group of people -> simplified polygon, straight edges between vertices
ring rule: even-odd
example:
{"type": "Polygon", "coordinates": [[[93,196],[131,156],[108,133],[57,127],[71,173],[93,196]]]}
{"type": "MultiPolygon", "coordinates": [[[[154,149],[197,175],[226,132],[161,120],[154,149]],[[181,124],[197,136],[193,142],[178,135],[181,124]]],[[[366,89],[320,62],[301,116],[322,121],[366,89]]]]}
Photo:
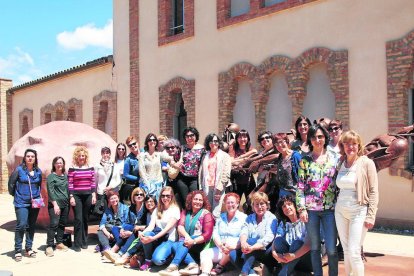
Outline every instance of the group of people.
{"type": "MultiPolygon", "coordinates": [[[[134,136],[127,137],[126,144],[119,143],[116,148],[115,161],[111,160],[111,148],[103,147],[101,151],[102,159],[98,165],[90,166],[88,149],[80,145],[74,150],[72,164],[66,173],[65,160],[59,156],[53,158],[51,174],[47,177],[48,207],[50,222],[47,238],[46,255],[53,256],[55,250],[69,250],[62,242],[70,206],[74,212],[74,250],[78,252],[88,246],[88,223],[91,212],[100,217],[98,234],[99,244],[96,249],[117,265],[129,264],[142,270],[169,263],[159,275],[217,275],[222,273],[230,262],[241,269],[241,275],[256,274],[254,264],[257,260],[279,275],[289,275],[297,268],[313,271],[314,275],[322,275],[321,244],[325,245],[328,258],[329,275],[338,275],[338,256],[336,248],[338,237],[343,248],[346,275],[364,275],[364,267],[360,252],[365,233],[374,225],[378,202],[378,180],[374,162],[363,155],[363,146],[359,134],[352,130],[343,132],[340,120],[320,120],[313,123],[307,118],[300,115],[291,134],[264,131],[257,135],[261,150],[253,148],[248,131],[233,127],[222,135],[212,133],[207,135],[202,146],[199,142],[199,131],[192,126],[183,130],[183,145],[176,139],[150,133],[146,137],[142,150],[134,136]],[[246,203],[240,206],[243,195],[246,203]]],[[[26,231],[25,251],[28,257],[36,257],[36,253],[32,248],[35,224],[39,209],[32,206],[31,199],[40,197],[42,174],[38,167],[36,150],[27,149],[21,164],[17,168],[13,193],[17,221],[15,239],[15,261],[21,261],[23,236],[26,231]]]]}

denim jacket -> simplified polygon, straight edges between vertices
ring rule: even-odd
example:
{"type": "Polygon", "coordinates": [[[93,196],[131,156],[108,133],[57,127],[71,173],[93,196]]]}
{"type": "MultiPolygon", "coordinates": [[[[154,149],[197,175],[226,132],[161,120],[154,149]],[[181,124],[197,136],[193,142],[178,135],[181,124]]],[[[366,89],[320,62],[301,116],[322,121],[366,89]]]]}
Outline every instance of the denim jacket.
{"type": "Polygon", "coordinates": [[[32,193],[32,198],[39,198],[40,196],[42,177],[42,173],[40,169],[34,169],[34,175],[30,177],[28,170],[21,165],[19,165],[16,169],[18,174],[17,181],[15,185],[14,206],[18,208],[23,207],[27,207],[31,206],[31,197],[29,185],[29,176],[30,178],[31,187],[32,193]]]}
{"type": "Polygon", "coordinates": [[[139,176],[139,162],[137,156],[136,156],[132,153],[130,153],[125,160],[124,165],[124,167],[123,176],[127,184],[131,184],[138,185],[140,177],[139,176]]]}
{"type": "Polygon", "coordinates": [[[147,216],[146,215],[147,211],[144,205],[142,207],[137,213],[136,208],[136,206],[137,205],[133,204],[129,207],[126,221],[122,224],[122,229],[129,231],[133,231],[135,225],[146,225],[147,220],[147,216]]]}
{"type": "Polygon", "coordinates": [[[113,209],[109,207],[107,207],[103,215],[99,224],[99,229],[101,230],[104,228],[106,223],[110,223],[117,218],[117,222],[121,223],[120,224],[119,227],[121,227],[124,222],[127,221],[128,214],[128,210],[129,210],[128,206],[123,204],[119,202],[118,205],[118,210],[117,214],[114,214],[113,209]]]}

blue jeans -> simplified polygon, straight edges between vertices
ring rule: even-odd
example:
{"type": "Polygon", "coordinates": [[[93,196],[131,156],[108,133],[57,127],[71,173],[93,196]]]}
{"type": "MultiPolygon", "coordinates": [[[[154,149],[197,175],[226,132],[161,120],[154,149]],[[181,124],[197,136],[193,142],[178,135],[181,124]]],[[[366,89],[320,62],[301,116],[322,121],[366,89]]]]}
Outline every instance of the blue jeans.
{"type": "Polygon", "coordinates": [[[121,255],[127,252],[129,247],[130,247],[133,241],[137,238],[133,232],[129,237],[125,239],[119,238],[116,243],[120,248],[119,253],[118,251],[119,255],[121,255]]]}
{"type": "MultiPolygon", "coordinates": [[[[151,260],[151,256],[153,255],[154,247],[157,248],[159,247],[157,247],[160,243],[159,239],[150,243],[144,244],[144,243],[142,244],[143,246],[145,258],[147,260],[151,260]]],[[[146,236],[155,236],[156,234],[155,232],[151,231],[149,232],[144,232],[143,235],[146,236]]]]}
{"type": "MultiPolygon", "coordinates": [[[[184,241],[178,241],[173,243],[172,250],[175,255],[171,263],[177,266],[179,266],[184,259],[184,264],[197,263],[191,255],[192,254],[198,255],[199,256],[205,245],[205,243],[193,245],[189,250],[185,245],[184,247],[184,241]]],[[[193,240],[199,236],[190,236],[193,240]]]]}
{"type": "Polygon", "coordinates": [[[322,271],[321,250],[321,225],[323,228],[326,248],[328,257],[329,275],[334,276],[338,275],[338,258],[336,248],[337,236],[337,232],[335,218],[333,210],[317,211],[308,210],[308,223],[306,223],[306,229],[310,240],[311,252],[311,258],[314,275],[317,276],[323,275],[322,271]]]}
{"type": "MultiPolygon", "coordinates": [[[[242,254],[241,257],[244,261],[243,266],[242,264],[241,272],[247,274],[255,274],[254,270],[253,269],[253,265],[256,260],[263,262],[265,265],[270,266],[274,266],[275,262],[276,261],[272,261],[271,245],[270,243],[265,250],[255,250],[248,254],[242,254]]],[[[247,240],[248,245],[255,245],[258,239],[255,239],[251,238],[247,240]]],[[[232,259],[237,258],[236,254],[238,254],[235,252],[230,253],[231,260],[232,259]]],[[[238,263],[240,262],[235,262],[238,263]]]]}
{"type": "Polygon", "coordinates": [[[36,208],[26,207],[15,207],[16,218],[15,239],[15,253],[21,253],[22,249],[23,238],[26,233],[25,247],[26,251],[32,250],[33,241],[34,237],[35,230],[35,226],[38,215],[40,209],[36,208]]]}
{"type": "MultiPolygon", "coordinates": [[[[312,270],[310,258],[310,254],[308,253],[299,258],[291,261],[292,262],[286,263],[282,263],[282,269],[279,271],[278,276],[286,276],[291,275],[294,270],[294,269],[299,262],[303,264],[302,266],[306,266],[310,272],[312,270]]],[[[290,246],[285,239],[281,237],[277,237],[274,241],[274,246],[277,253],[282,253],[280,254],[289,253],[293,253],[295,252],[303,246],[304,242],[299,240],[294,240],[290,246]]]]}

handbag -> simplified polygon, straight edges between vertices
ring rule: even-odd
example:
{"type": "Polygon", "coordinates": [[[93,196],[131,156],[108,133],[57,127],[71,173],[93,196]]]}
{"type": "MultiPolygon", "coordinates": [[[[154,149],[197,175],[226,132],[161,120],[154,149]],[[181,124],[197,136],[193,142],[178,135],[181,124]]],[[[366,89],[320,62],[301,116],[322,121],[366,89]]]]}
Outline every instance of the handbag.
{"type": "Polygon", "coordinates": [[[33,198],[32,193],[30,177],[31,176],[27,175],[28,179],[30,192],[31,200],[31,207],[34,208],[40,208],[45,206],[44,200],[40,192],[40,198],[33,198]]]}
{"type": "MultiPolygon", "coordinates": [[[[93,209],[92,213],[96,216],[100,216],[104,213],[105,209],[105,207],[106,195],[101,196],[103,197],[98,197],[98,198],[93,209]]],[[[107,183],[106,187],[109,185],[112,178],[114,169],[114,164],[112,167],[110,176],[107,183]]]]}
{"type": "MultiPolygon", "coordinates": [[[[168,167],[168,171],[167,171],[169,179],[174,180],[178,175],[180,171],[180,169],[177,169],[173,167],[171,165],[168,167]]],[[[181,162],[183,157],[183,153],[181,150],[180,158],[179,162],[181,162]]]]}

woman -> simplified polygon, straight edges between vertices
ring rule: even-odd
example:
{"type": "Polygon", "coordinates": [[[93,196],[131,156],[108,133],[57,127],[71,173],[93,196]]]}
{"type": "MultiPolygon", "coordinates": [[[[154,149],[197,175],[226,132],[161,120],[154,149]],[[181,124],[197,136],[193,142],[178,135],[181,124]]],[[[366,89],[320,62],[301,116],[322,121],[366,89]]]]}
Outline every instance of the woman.
{"type": "Polygon", "coordinates": [[[95,171],[93,167],[90,167],[88,163],[89,159],[89,153],[86,147],[82,146],[77,146],[74,151],[72,163],[73,167],[69,168],[68,173],[68,185],[70,201],[70,205],[73,207],[74,213],[74,245],[73,250],[80,253],[81,249],[87,249],[88,227],[88,222],[91,206],[96,203],[96,194],[95,171]]]}
{"type": "Polygon", "coordinates": [[[280,154],[276,161],[276,168],[275,181],[279,188],[279,197],[286,196],[291,195],[289,196],[295,197],[297,188],[298,176],[298,171],[300,162],[302,158],[300,154],[296,151],[290,149],[289,141],[287,135],[284,133],[279,133],[274,136],[276,149],[280,154]]]}
{"type": "Polygon", "coordinates": [[[227,187],[232,185],[230,181],[229,181],[231,169],[231,159],[229,155],[220,149],[221,140],[218,135],[212,133],[207,135],[204,145],[206,152],[201,162],[199,174],[199,181],[200,189],[204,191],[213,210],[214,217],[218,217],[221,212],[221,199],[227,187]]]}
{"type": "Polygon", "coordinates": [[[343,131],[342,128],[342,122],[339,120],[334,119],[330,122],[327,129],[329,133],[330,139],[329,143],[327,147],[328,151],[330,151],[334,154],[338,156],[338,160],[340,154],[339,141],[343,131]]]}
{"type": "Polygon", "coordinates": [[[120,190],[120,198],[122,203],[130,205],[129,201],[131,193],[134,188],[138,187],[140,178],[139,177],[139,166],[138,157],[140,152],[139,149],[139,145],[136,138],[134,136],[130,136],[126,138],[126,143],[130,150],[130,154],[126,158],[124,163],[123,176],[125,180],[120,190]]]}
{"type": "Polygon", "coordinates": [[[309,252],[310,247],[305,225],[299,218],[294,198],[290,196],[282,196],[277,203],[277,212],[281,220],[277,228],[275,239],[272,246],[272,255],[282,266],[278,274],[280,276],[287,276],[292,274],[296,266],[297,266],[309,272],[312,270],[309,252]]]}
{"type": "Polygon", "coordinates": [[[108,191],[107,196],[108,203],[104,213],[100,221],[99,225],[99,229],[97,233],[100,246],[101,246],[103,254],[107,257],[111,256],[110,253],[111,248],[110,243],[118,242],[119,238],[120,240],[119,230],[122,224],[127,220],[128,214],[128,207],[125,205],[119,202],[120,201],[118,192],[110,190],[112,191],[108,191]]]}
{"type": "Polygon", "coordinates": [[[145,256],[145,263],[139,268],[142,270],[148,270],[151,266],[151,255],[152,257],[152,261],[157,265],[161,265],[165,263],[167,257],[161,258],[167,254],[165,252],[169,250],[171,243],[176,241],[177,230],[176,229],[177,223],[180,218],[180,210],[175,200],[173,191],[171,187],[165,186],[167,187],[162,188],[160,195],[160,199],[158,203],[157,211],[153,212],[150,223],[143,231],[138,234],[143,244],[145,256]],[[154,231],[157,227],[161,231],[154,231]],[[152,250],[155,246],[155,251],[152,250]]]}
{"type": "Polygon", "coordinates": [[[224,201],[226,212],[222,213],[217,220],[213,230],[213,235],[214,247],[203,250],[200,254],[201,275],[204,276],[221,274],[224,270],[226,265],[230,260],[230,253],[235,261],[234,253],[237,248],[240,248],[240,244],[239,239],[242,227],[245,222],[247,215],[239,211],[240,197],[235,193],[226,193],[224,197],[224,201]],[[213,263],[217,263],[216,267],[212,271],[213,263]]]}
{"type": "Polygon", "coordinates": [[[118,143],[116,149],[115,159],[114,162],[118,169],[120,175],[122,180],[123,176],[124,164],[126,156],[126,150],[127,148],[125,144],[123,143],[118,143]]]}
{"type": "MultiPolygon", "coordinates": [[[[119,238],[111,249],[106,252],[105,256],[113,262],[114,262],[127,252],[128,249],[132,243],[137,237],[138,231],[142,231],[146,228],[147,212],[144,202],[146,195],[145,191],[142,188],[138,187],[132,191],[131,198],[131,204],[128,211],[128,215],[126,221],[122,225],[119,232],[119,238]]],[[[129,259],[125,259],[125,263],[126,261],[129,259]]],[[[117,264],[120,265],[119,261],[117,264]]]]}
{"type": "Polygon", "coordinates": [[[199,255],[205,245],[211,238],[214,225],[214,219],[211,213],[211,206],[204,192],[199,190],[189,193],[187,197],[185,210],[182,211],[179,223],[177,228],[179,235],[179,240],[173,243],[170,243],[170,250],[166,250],[164,256],[160,256],[162,259],[157,261],[165,260],[171,253],[175,254],[173,259],[170,264],[166,269],[159,272],[160,275],[174,275],[178,270],[179,265],[183,260],[187,264],[186,268],[179,271],[181,275],[199,275],[199,267],[194,258],[194,257],[199,255]]]}
{"type": "Polygon", "coordinates": [[[241,170],[239,166],[245,163],[248,158],[257,153],[257,150],[251,145],[249,133],[246,130],[242,129],[236,135],[234,140],[235,142],[229,146],[229,154],[232,160],[231,182],[233,187],[233,191],[237,193],[241,198],[244,193],[246,199],[255,186],[255,181],[253,175],[249,172],[245,170],[241,170]]]}
{"type": "Polygon", "coordinates": [[[360,135],[353,130],[343,133],[339,141],[340,152],[343,157],[338,165],[339,169],[336,180],[336,184],[340,190],[335,209],[335,218],[339,236],[344,250],[345,274],[350,275],[364,275],[364,265],[361,258],[360,251],[360,244],[367,229],[371,229],[374,226],[378,203],[378,179],[375,165],[373,161],[367,157],[363,155],[363,147],[360,135]]]}
{"type": "Polygon", "coordinates": [[[16,217],[15,240],[15,261],[18,262],[22,260],[22,244],[24,235],[26,235],[25,246],[25,251],[28,258],[35,258],[37,252],[32,249],[36,222],[40,208],[33,208],[31,204],[31,199],[41,197],[41,191],[42,173],[38,166],[37,152],[32,149],[26,149],[24,155],[22,162],[15,170],[10,178],[14,185],[14,199],[13,203],[15,208],[16,217]]]}
{"type": "Polygon", "coordinates": [[[307,136],[309,129],[310,126],[312,125],[310,119],[302,115],[300,116],[299,116],[295,123],[295,140],[291,142],[291,149],[297,151],[303,155],[309,152],[309,145],[307,142],[307,136]]]}
{"type": "Polygon", "coordinates": [[[54,254],[53,250],[55,237],[56,239],[56,249],[64,251],[68,251],[68,247],[63,244],[63,236],[69,212],[68,178],[65,172],[65,161],[62,157],[58,156],[53,159],[52,164],[51,174],[48,175],[47,180],[48,204],[48,212],[50,220],[49,228],[47,234],[47,247],[45,252],[47,256],[53,256],[54,254]]]}
{"type": "Polygon", "coordinates": [[[185,201],[188,194],[193,191],[198,189],[198,173],[201,160],[204,153],[205,152],[203,146],[197,143],[199,139],[199,133],[197,129],[193,127],[186,127],[183,132],[183,139],[187,142],[182,148],[182,161],[178,162],[172,162],[169,164],[176,168],[180,168],[180,172],[177,177],[177,192],[179,196],[179,202],[180,206],[185,206],[185,201]]]}
{"type": "MultiPolygon", "coordinates": [[[[155,196],[148,195],[150,196],[146,196],[144,200],[146,213],[143,217],[140,218],[140,222],[144,221],[144,224],[136,225],[139,227],[134,227],[134,231],[135,233],[134,237],[136,237],[130,245],[125,253],[120,257],[115,260],[115,265],[121,265],[127,263],[131,258],[135,254],[140,250],[142,250],[142,243],[138,237],[138,233],[143,231],[150,223],[152,214],[156,209],[157,203],[155,196]],[[136,232],[135,229],[139,229],[136,232]]],[[[144,263],[141,259],[138,264],[134,267],[140,267],[144,263]]],[[[135,197],[140,197],[139,192],[132,195],[135,197]]],[[[138,202],[141,200],[138,198],[138,202]]],[[[139,187],[135,189],[140,189],[139,187]]],[[[135,203],[137,205],[140,203],[135,203]]]]}
{"type": "Polygon", "coordinates": [[[101,210],[95,213],[98,215],[103,213],[106,208],[106,204],[107,200],[105,199],[105,195],[111,190],[118,191],[121,180],[120,176],[119,171],[114,163],[110,159],[111,155],[111,151],[109,147],[103,147],[101,150],[101,160],[99,164],[95,168],[95,179],[97,190],[97,201],[98,205],[102,202],[101,206],[95,206],[96,207],[101,208],[101,210]]]}
{"type": "Polygon", "coordinates": [[[254,213],[249,215],[246,219],[245,223],[243,224],[240,236],[240,243],[242,255],[241,257],[244,261],[241,270],[241,275],[255,274],[253,267],[254,261],[259,260],[268,266],[272,267],[276,264],[270,255],[271,249],[271,244],[273,240],[277,225],[277,220],[274,214],[269,211],[270,205],[267,194],[260,192],[255,192],[251,197],[251,203],[254,213]]]}
{"type": "Polygon", "coordinates": [[[309,145],[310,153],[303,157],[299,169],[299,178],[296,199],[301,221],[306,222],[306,229],[310,239],[312,267],[315,275],[322,275],[321,248],[321,226],[323,228],[325,243],[328,257],[329,275],[338,275],[338,258],[336,249],[337,233],[335,224],[334,207],[336,191],[336,186],[333,180],[336,171],[335,166],[335,161],[332,155],[328,154],[326,148],[329,141],[329,137],[326,129],[319,125],[314,125],[309,129],[307,142],[309,145]]]}
{"type": "Polygon", "coordinates": [[[140,183],[140,187],[144,189],[148,195],[155,195],[158,200],[159,194],[163,186],[163,179],[161,165],[161,153],[157,151],[158,141],[156,135],[151,133],[146,136],[144,150],[139,156],[139,165],[140,183]]]}

